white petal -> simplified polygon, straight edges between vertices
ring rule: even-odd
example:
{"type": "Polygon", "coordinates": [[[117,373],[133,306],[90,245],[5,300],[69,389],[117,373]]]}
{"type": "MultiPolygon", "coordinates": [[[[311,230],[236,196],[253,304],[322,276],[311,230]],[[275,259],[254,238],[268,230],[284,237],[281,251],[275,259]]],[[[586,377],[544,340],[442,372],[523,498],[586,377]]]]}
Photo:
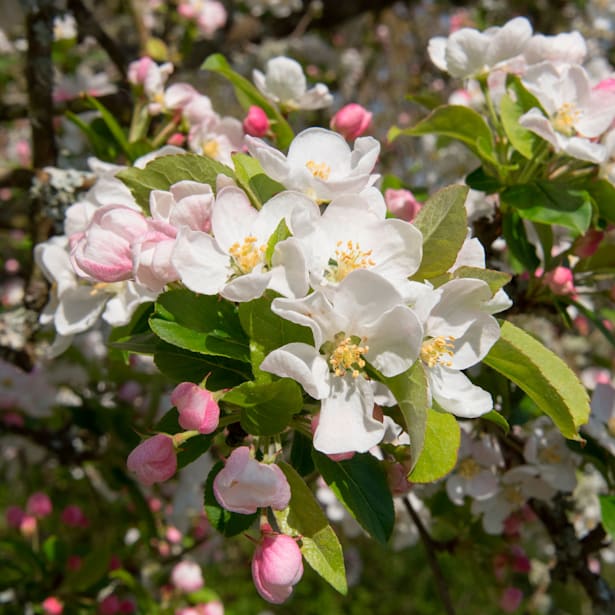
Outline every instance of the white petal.
{"type": "Polygon", "coordinates": [[[482,415],[492,410],[493,406],[491,395],[479,387],[475,386],[462,372],[454,370],[441,366],[426,369],[432,395],[436,402],[445,410],[457,416],[464,418],[474,418],[482,415]]]}
{"type": "Polygon", "coordinates": [[[62,295],[55,316],[54,322],[57,332],[61,335],[71,335],[84,331],[93,326],[101,314],[109,295],[103,292],[96,292],[90,287],[78,286],[66,290],[62,295]]]}
{"type": "Polygon", "coordinates": [[[212,219],[212,230],[218,244],[222,251],[229,253],[230,248],[237,242],[242,243],[250,234],[258,213],[252,206],[246,194],[240,188],[229,186],[219,192],[213,206],[212,219]]]}
{"type": "Polygon", "coordinates": [[[273,268],[269,287],[284,296],[289,297],[300,298],[307,295],[309,288],[306,260],[299,241],[296,238],[292,237],[276,245],[272,259],[272,264],[273,268]]]}

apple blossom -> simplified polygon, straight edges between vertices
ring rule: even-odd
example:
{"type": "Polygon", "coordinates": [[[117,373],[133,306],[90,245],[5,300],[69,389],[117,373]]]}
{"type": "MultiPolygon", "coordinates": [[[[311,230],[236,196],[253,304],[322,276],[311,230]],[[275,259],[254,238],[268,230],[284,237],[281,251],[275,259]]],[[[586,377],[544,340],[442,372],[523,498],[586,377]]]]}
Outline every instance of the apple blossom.
{"type": "Polygon", "coordinates": [[[538,100],[546,113],[535,107],[520,117],[519,122],[522,126],[535,133],[552,145],[556,152],[563,152],[572,157],[591,162],[600,163],[606,159],[607,151],[604,145],[595,142],[595,139],[605,133],[615,118],[615,94],[605,90],[592,90],[587,73],[580,65],[564,66],[560,71],[553,63],[544,62],[529,68],[523,78],[523,84],[538,100]]]}
{"type": "Polygon", "coordinates": [[[197,591],[204,586],[204,582],[201,567],[195,562],[188,560],[183,560],[176,564],[173,568],[171,575],[171,580],[176,589],[185,593],[189,593],[197,591]]]}
{"type": "Polygon", "coordinates": [[[142,87],[145,95],[150,102],[148,106],[149,112],[153,115],[157,115],[163,110],[164,104],[164,85],[170,75],[173,71],[173,65],[169,62],[159,65],[147,55],[131,63],[128,69],[128,80],[134,85],[142,87]]]}
{"type": "Polygon", "coordinates": [[[360,105],[355,103],[350,103],[338,110],[331,119],[330,123],[330,127],[341,134],[348,140],[353,140],[362,135],[367,131],[371,123],[372,117],[372,113],[360,105]]]}
{"type": "Polygon", "coordinates": [[[303,296],[308,290],[307,276],[303,254],[297,244],[289,239],[279,242],[276,246],[269,265],[266,260],[266,252],[269,239],[281,221],[290,216],[295,208],[313,209],[313,216],[318,214],[312,201],[299,193],[281,192],[265,203],[260,211],[253,208],[246,194],[237,187],[229,186],[220,190],[213,206],[212,219],[212,235],[184,228],[180,230],[172,257],[172,262],[186,286],[196,292],[209,295],[220,293],[224,298],[234,301],[248,301],[260,296],[269,287],[286,296],[303,296]]]}
{"type": "Polygon", "coordinates": [[[265,74],[255,68],[253,72],[253,79],[256,86],[263,94],[287,111],[317,109],[329,106],[334,101],[326,85],[319,83],[308,91],[306,78],[300,63],[288,57],[278,56],[267,61],[265,74]]]}
{"type": "Polygon", "coordinates": [[[528,65],[536,64],[545,61],[561,64],[583,64],[587,55],[587,44],[582,34],[576,30],[572,32],[562,33],[552,36],[547,36],[540,34],[534,34],[527,43],[523,51],[523,55],[528,65]]]}
{"type": "Polygon", "coordinates": [[[293,140],[286,156],[260,139],[247,136],[245,140],[250,153],[258,159],[267,175],[283,184],[287,189],[298,190],[319,201],[329,201],[336,196],[347,193],[358,193],[374,184],[379,176],[370,174],[376,163],[380,150],[380,143],[372,137],[361,137],[356,140],[352,151],[343,137],[337,133],[321,128],[313,127],[302,131],[293,140]]]}
{"type": "Polygon", "coordinates": [[[191,382],[183,382],[175,387],[171,395],[171,401],[176,407],[179,413],[179,423],[182,428],[188,430],[196,430],[204,434],[212,433],[217,428],[220,411],[217,403],[209,391],[191,382]]]}
{"type": "Polygon", "coordinates": [[[160,433],[143,441],[129,455],[127,461],[128,470],[136,474],[138,480],[145,485],[151,485],[156,482],[164,482],[173,476],[177,469],[177,458],[172,436],[160,433]]]}
{"type": "Polygon", "coordinates": [[[35,492],[27,499],[26,510],[27,514],[34,516],[40,519],[48,516],[52,513],[53,507],[51,500],[48,495],[42,492],[35,492]]]}
{"type": "Polygon", "coordinates": [[[261,541],[257,547],[252,560],[252,575],[255,586],[259,594],[267,601],[276,604],[281,604],[291,595],[293,588],[301,579],[303,572],[303,565],[301,552],[295,540],[287,535],[274,533],[265,529],[261,541]]]}
{"type": "Polygon", "coordinates": [[[177,9],[179,14],[187,18],[195,21],[199,29],[207,38],[211,38],[215,32],[225,26],[227,19],[227,13],[224,5],[216,0],[180,0],[177,9]]]}
{"type": "MultiPolygon", "coordinates": [[[[193,151],[219,161],[228,165],[232,164],[232,153],[242,151],[244,143],[243,127],[240,121],[231,117],[222,117],[215,113],[208,113],[206,116],[191,126],[188,137],[189,148],[193,151]]],[[[184,113],[194,112],[194,102],[185,109],[184,113]]]]}
{"type": "Polygon", "coordinates": [[[290,499],[290,488],[287,480],[281,469],[277,465],[259,462],[252,457],[249,448],[245,446],[234,449],[226,461],[225,466],[216,476],[213,483],[214,494],[219,504],[225,509],[242,514],[251,514],[256,512],[258,508],[271,507],[277,511],[286,508],[290,499]]]}
{"type": "Polygon", "coordinates": [[[418,356],[423,330],[416,316],[405,304],[402,297],[392,284],[370,270],[358,269],[345,277],[330,298],[318,290],[302,299],[275,298],[272,304],[272,311],[283,318],[310,328],[314,338],[314,347],[304,343],[289,343],[269,353],[261,364],[260,369],[298,381],[308,394],[321,402],[320,420],[314,436],[314,448],[326,454],[346,453],[350,451],[365,452],[381,441],[385,431],[383,423],[373,417],[375,400],[371,381],[367,380],[364,368],[367,361],[387,377],[397,375],[410,367],[418,356]]]}

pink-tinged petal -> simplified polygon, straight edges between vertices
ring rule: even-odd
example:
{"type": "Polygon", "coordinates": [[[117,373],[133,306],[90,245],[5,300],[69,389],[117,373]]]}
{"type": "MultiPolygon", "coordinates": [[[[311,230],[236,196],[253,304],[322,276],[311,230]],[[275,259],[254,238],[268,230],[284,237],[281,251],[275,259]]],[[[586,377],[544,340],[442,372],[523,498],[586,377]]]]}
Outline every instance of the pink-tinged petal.
{"type": "Polygon", "coordinates": [[[383,423],[373,418],[374,408],[374,399],[369,383],[361,377],[354,379],[349,374],[343,377],[333,377],[331,395],[322,400],[320,418],[313,442],[315,449],[327,455],[343,453],[351,451],[366,452],[381,441],[386,431],[383,423]]]}
{"type": "Polygon", "coordinates": [[[201,568],[197,563],[189,560],[182,560],[173,567],[171,574],[171,581],[174,587],[181,592],[186,593],[196,592],[204,586],[204,581],[201,568]]]}
{"type": "Polygon", "coordinates": [[[229,253],[231,247],[237,243],[241,243],[250,235],[258,213],[252,206],[246,194],[239,188],[230,186],[221,190],[218,194],[213,207],[212,220],[212,230],[218,244],[223,251],[229,253]]]}
{"type": "Polygon", "coordinates": [[[151,215],[154,220],[161,220],[167,222],[169,222],[171,214],[175,205],[175,200],[169,191],[159,190],[152,190],[150,193],[149,206],[151,215]]]}
{"type": "Polygon", "coordinates": [[[462,372],[450,369],[439,365],[426,369],[428,377],[431,393],[436,402],[445,410],[457,416],[464,418],[475,418],[493,410],[493,403],[490,393],[474,385],[462,372]]]}
{"type": "Polygon", "coordinates": [[[179,412],[179,416],[178,420],[181,427],[187,430],[197,430],[201,433],[206,434],[212,433],[218,426],[220,410],[218,404],[212,396],[210,392],[194,383],[189,382],[185,382],[176,386],[171,395],[171,401],[175,406],[179,412]]]}
{"type": "Polygon", "coordinates": [[[151,485],[156,482],[164,482],[173,476],[177,469],[177,459],[172,437],[165,434],[158,434],[141,442],[130,454],[127,460],[128,470],[136,474],[138,480],[145,485],[151,485]]]}
{"type": "Polygon", "coordinates": [[[164,98],[165,106],[169,109],[182,109],[198,96],[201,96],[194,87],[186,83],[175,83],[168,87],[164,93],[164,98]]]}
{"type": "Polygon", "coordinates": [[[224,287],[231,272],[228,254],[223,253],[210,235],[199,231],[191,231],[183,228],[178,235],[171,259],[173,265],[177,271],[181,280],[189,289],[202,294],[211,295],[219,293],[224,287]]]}
{"type": "Polygon", "coordinates": [[[260,369],[277,375],[281,377],[287,377],[299,382],[308,394],[316,399],[324,399],[330,394],[329,375],[329,367],[325,359],[311,346],[301,343],[290,343],[275,350],[268,354],[260,365],[260,369]]]}

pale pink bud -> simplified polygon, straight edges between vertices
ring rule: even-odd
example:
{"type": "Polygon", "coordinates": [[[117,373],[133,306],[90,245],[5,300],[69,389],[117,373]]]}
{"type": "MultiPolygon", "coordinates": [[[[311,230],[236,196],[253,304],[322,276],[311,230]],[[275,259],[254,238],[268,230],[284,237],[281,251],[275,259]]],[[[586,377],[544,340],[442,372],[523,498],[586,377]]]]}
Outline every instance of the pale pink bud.
{"type": "Polygon", "coordinates": [[[87,518],[80,507],[76,505],[69,505],[62,511],[61,518],[62,522],[67,525],[73,527],[87,527],[89,523],[87,518]]]}
{"type": "Polygon", "coordinates": [[[171,580],[176,589],[182,592],[187,593],[195,592],[203,587],[204,583],[201,567],[195,562],[184,560],[175,565],[171,574],[171,580]]]}
{"type": "Polygon", "coordinates": [[[64,605],[59,599],[53,596],[50,596],[42,602],[42,606],[44,615],[61,615],[63,612],[64,605]]]}
{"type": "Polygon", "coordinates": [[[301,579],[303,573],[302,554],[295,540],[289,536],[282,534],[272,534],[266,533],[257,547],[252,560],[252,575],[255,586],[259,594],[266,600],[275,604],[281,604],[289,597],[293,590],[294,585],[301,579]]]}
{"type": "Polygon", "coordinates": [[[134,85],[144,85],[148,73],[155,64],[151,57],[144,56],[138,60],[131,62],[128,68],[128,81],[134,85]]]}
{"type": "Polygon", "coordinates": [[[248,135],[256,137],[263,137],[269,132],[270,124],[268,117],[262,108],[254,105],[249,108],[247,115],[243,121],[243,126],[244,130],[248,135]]]}
{"type": "Polygon", "coordinates": [[[183,146],[187,137],[183,134],[178,132],[171,135],[167,141],[167,144],[179,147],[183,146]]]}
{"type": "Polygon", "coordinates": [[[341,108],[332,118],[330,123],[330,127],[338,132],[348,140],[353,140],[365,133],[371,124],[372,114],[359,104],[354,103],[350,103],[341,108]]]}
{"type": "Polygon", "coordinates": [[[218,404],[212,396],[210,392],[194,383],[188,382],[183,382],[174,389],[171,396],[171,401],[177,409],[179,413],[179,423],[182,428],[188,430],[196,430],[204,434],[212,433],[218,426],[220,412],[218,404]]]}
{"type": "Polygon", "coordinates": [[[555,294],[562,295],[576,295],[576,290],[574,284],[574,279],[572,271],[568,267],[558,266],[554,270],[547,272],[544,276],[543,280],[555,294]]]}
{"type": "Polygon", "coordinates": [[[177,544],[181,542],[182,538],[182,534],[180,530],[173,526],[169,526],[166,530],[165,535],[166,540],[173,544],[177,544]]]}
{"type": "Polygon", "coordinates": [[[387,208],[394,216],[408,222],[412,222],[422,207],[422,203],[416,200],[412,192],[405,189],[394,189],[390,188],[385,190],[385,200],[387,208]]]}
{"type": "Polygon", "coordinates": [[[177,469],[177,459],[172,437],[166,434],[157,434],[138,445],[129,455],[127,461],[127,468],[136,474],[139,481],[146,485],[151,485],[156,482],[164,482],[173,476],[177,469]]]}
{"type": "Polygon", "coordinates": [[[5,519],[8,526],[16,529],[20,527],[23,520],[26,515],[25,511],[21,507],[12,505],[8,507],[5,512],[5,519]]]}
{"type": "Polygon", "coordinates": [[[250,449],[244,446],[233,450],[226,462],[225,466],[214,479],[213,488],[215,496],[220,505],[226,509],[243,514],[252,514],[259,508],[270,506],[277,510],[282,510],[287,507],[290,499],[290,488],[286,477],[277,465],[258,462],[250,456],[250,449]]]}
{"type": "Polygon", "coordinates": [[[27,513],[38,518],[43,518],[51,514],[53,507],[50,499],[44,492],[36,492],[30,496],[27,502],[26,509],[27,513]]]}
{"type": "Polygon", "coordinates": [[[37,521],[36,517],[29,515],[23,516],[20,526],[20,531],[24,536],[29,537],[34,535],[37,529],[37,521]]]}
{"type": "Polygon", "coordinates": [[[205,604],[201,606],[201,615],[224,615],[224,607],[221,601],[214,600],[205,604]]]}
{"type": "Polygon", "coordinates": [[[102,282],[115,282],[132,278],[133,264],[132,244],[149,230],[147,222],[141,213],[133,209],[122,206],[109,205],[99,208],[95,213],[88,228],[82,233],[76,233],[70,237],[71,253],[71,260],[76,271],[82,273],[102,282]]]}
{"type": "Polygon", "coordinates": [[[151,290],[156,291],[161,291],[167,283],[177,280],[179,276],[171,261],[171,255],[175,245],[176,229],[164,221],[158,220],[147,220],[147,232],[140,236],[132,245],[134,277],[136,281],[151,290]]]}
{"type": "Polygon", "coordinates": [[[499,605],[502,610],[507,613],[512,613],[517,610],[520,605],[523,598],[523,594],[522,590],[516,587],[510,586],[503,590],[500,598],[499,605]]]}

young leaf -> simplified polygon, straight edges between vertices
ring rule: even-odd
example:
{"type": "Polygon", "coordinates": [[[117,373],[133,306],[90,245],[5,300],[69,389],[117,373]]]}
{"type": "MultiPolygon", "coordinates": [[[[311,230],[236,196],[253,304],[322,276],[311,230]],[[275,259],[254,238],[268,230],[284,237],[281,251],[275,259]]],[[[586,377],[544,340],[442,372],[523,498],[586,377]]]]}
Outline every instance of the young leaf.
{"type": "Polygon", "coordinates": [[[498,179],[486,173],[482,165],[467,175],[465,179],[466,184],[472,189],[481,191],[490,194],[498,192],[502,187],[498,179]]]}
{"type": "Polygon", "coordinates": [[[530,271],[534,271],[540,264],[535,248],[529,241],[522,220],[516,211],[510,211],[504,216],[502,229],[507,246],[514,258],[518,260],[524,268],[530,271]]]}
{"type": "Polygon", "coordinates": [[[493,295],[511,280],[511,274],[494,270],[467,266],[463,266],[456,269],[453,274],[453,278],[472,278],[482,280],[488,284],[493,295]]]}
{"type": "Polygon", "coordinates": [[[509,322],[503,322],[501,329],[501,336],[482,361],[513,382],[526,393],[543,412],[548,415],[566,438],[580,440],[578,433],[579,426],[587,422],[589,415],[589,400],[585,389],[572,371],[562,360],[533,337],[509,322]]]}
{"type": "Polygon", "coordinates": [[[508,422],[504,416],[495,410],[493,410],[479,417],[481,420],[485,420],[499,426],[503,430],[505,435],[510,431],[510,426],[508,422]]]}
{"type": "Polygon", "coordinates": [[[284,186],[267,176],[256,158],[242,153],[237,153],[232,155],[235,168],[235,173],[239,184],[250,197],[256,207],[260,209],[262,205],[276,194],[284,190],[284,186]]]}
{"type": "Polygon", "coordinates": [[[599,179],[588,183],[585,187],[593,199],[598,209],[601,218],[610,223],[615,223],[615,187],[610,181],[603,179],[599,179]]]}
{"type": "Polygon", "coordinates": [[[130,190],[137,203],[145,211],[149,211],[149,198],[151,190],[167,190],[174,184],[180,181],[187,180],[208,184],[215,190],[217,175],[223,174],[234,179],[235,175],[231,168],[211,158],[191,153],[163,156],[156,158],[148,163],[143,169],[134,167],[124,169],[116,175],[130,190]]]}
{"type": "Polygon", "coordinates": [[[485,161],[492,164],[498,164],[494,154],[491,130],[481,115],[468,107],[453,105],[443,105],[432,111],[428,116],[412,127],[404,129],[392,126],[386,138],[391,142],[401,135],[418,136],[433,134],[445,136],[461,141],[474,154],[485,161]]]}
{"type": "Polygon", "coordinates": [[[265,261],[269,267],[270,266],[276,246],[279,242],[284,240],[291,236],[291,233],[284,218],[282,218],[275,230],[270,237],[267,244],[265,255],[265,261]]]}
{"type": "Polygon", "coordinates": [[[287,427],[291,417],[302,409],[303,403],[303,396],[301,388],[294,380],[286,378],[271,382],[262,383],[246,382],[225,393],[221,400],[242,408],[240,423],[243,429],[250,434],[259,435],[274,435],[279,433],[287,427]]]}
{"type": "Polygon", "coordinates": [[[231,303],[220,299],[216,296],[198,295],[188,290],[180,289],[169,291],[159,296],[155,305],[155,312],[150,318],[149,323],[152,330],[158,337],[168,343],[181,348],[203,354],[222,356],[247,362],[250,360],[248,341],[241,327],[235,306],[231,303]]]}
{"type": "Polygon", "coordinates": [[[466,186],[454,185],[440,190],[430,198],[421,209],[414,222],[423,235],[423,257],[419,270],[413,275],[414,279],[419,280],[432,278],[444,273],[454,264],[460,249],[466,237],[467,231],[466,211],[464,205],[468,190],[466,186]]]}
{"type": "Polygon", "coordinates": [[[221,507],[216,498],[213,489],[213,483],[216,476],[224,467],[224,462],[217,462],[209,473],[205,486],[204,495],[204,506],[207,517],[212,526],[219,532],[226,537],[231,537],[239,534],[249,529],[258,517],[258,513],[246,515],[229,511],[221,507]]]}
{"type": "Polygon", "coordinates": [[[351,459],[335,462],[325,455],[313,450],[313,458],[317,469],[321,474],[323,478],[349,512],[370,535],[381,543],[386,543],[392,533],[395,517],[392,497],[383,468],[378,460],[369,453],[355,454],[351,459]]]}
{"type": "Polygon", "coordinates": [[[426,434],[428,411],[430,405],[427,378],[422,363],[418,359],[409,370],[391,378],[382,378],[383,382],[395,396],[406,425],[406,430],[410,437],[412,456],[412,467],[414,468],[420,457],[424,446],[426,434]]]}
{"type": "MultiPolygon", "coordinates": [[[[457,460],[461,437],[460,428],[456,418],[452,414],[436,409],[428,409],[427,414],[427,423],[424,446],[420,456],[408,476],[409,480],[416,483],[426,483],[435,481],[445,476],[454,468],[457,460]]],[[[438,407],[434,401],[434,408],[438,407]]]]}
{"type": "Polygon", "coordinates": [[[308,564],[335,589],[343,595],[347,594],[347,583],[342,549],[336,535],[310,489],[293,467],[286,463],[280,461],[279,466],[285,474],[291,489],[291,498],[288,508],[283,511],[273,511],[281,531],[290,535],[300,536],[302,541],[301,551],[308,564]]]}
{"type": "Polygon", "coordinates": [[[266,98],[260,92],[252,83],[232,69],[222,54],[214,54],[206,58],[201,68],[220,74],[228,80],[234,87],[238,100],[246,110],[252,105],[260,106],[266,114],[271,122],[271,128],[276,138],[277,146],[281,149],[287,148],[294,137],[292,129],[280,111],[266,98]]]}
{"type": "Polygon", "coordinates": [[[301,476],[306,476],[312,473],[315,469],[311,454],[312,450],[312,440],[301,432],[297,430],[294,430],[292,438],[292,445],[290,455],[290,460],[291,464],[301,476]]]}
{"type": "Polygon", "coordinates": [[[542,143],[541,139],[531,132],[519,124],[519,119],[526,111],[523,106],[519,101],[514,101],[508,94],[504,94],[501,99],[500,104],[500,116],[504,130],[511,144],[521,155],[527,159],[531,159],[535,156],[537,149],[542,143]]]}
{"type": "Polygon", "coordinates": [[[600,495],[599,497],[600,503],[602,524],[607,533],[613,538],[615,538],[615,495],[600,495]]]}
{"type": "Polygon", "coordinates": [[[106,125],[116,142],[124,153],[128,156],[131,161],[135,160],[131,157],[130,145],[122,127],[119,124],[112,113],[98,100],[92,96],[86,95],[86,99],[89,104],[100,113],[102,119],[106,125]]]}

